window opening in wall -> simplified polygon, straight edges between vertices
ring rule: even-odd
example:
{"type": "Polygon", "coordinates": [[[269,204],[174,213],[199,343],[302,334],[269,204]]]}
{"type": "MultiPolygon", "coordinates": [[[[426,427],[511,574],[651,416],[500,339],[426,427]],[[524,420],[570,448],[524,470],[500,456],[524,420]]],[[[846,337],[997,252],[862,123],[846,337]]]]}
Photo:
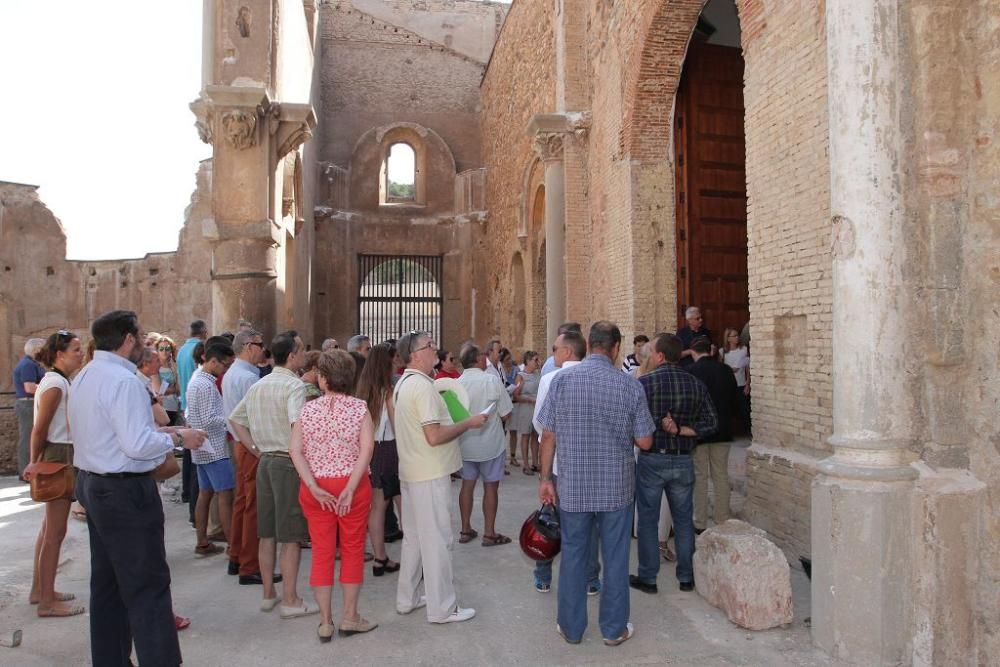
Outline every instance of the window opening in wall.
{"type": "Polygon", "coordinates": [[[386,177],[386,201],[391,202],[416,201],[416,168],[415,151],[411,146],[405,143],[396,143],[390,147],[387,160],[386,177]]]}
{"type": "Polygon", "coordinates": [[[443,258],[439,256],[360,255],[358,259],[359,279],[360,288],[358,302],[359,331],[379,342],[389,338],[398,338],[410,331],[426,331],[431,333],[436,341],[441,342],[443,296],[441,291],[443,258]]]}

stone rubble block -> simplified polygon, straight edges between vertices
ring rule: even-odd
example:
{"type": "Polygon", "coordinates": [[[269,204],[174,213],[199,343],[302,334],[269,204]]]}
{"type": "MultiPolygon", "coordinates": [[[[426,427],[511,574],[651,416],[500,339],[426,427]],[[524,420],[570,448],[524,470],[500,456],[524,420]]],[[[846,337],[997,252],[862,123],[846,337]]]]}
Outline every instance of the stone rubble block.
{"type": "Polygon", "coordinates": [[[768,539],[765,532],[742,521],[731,519],[720,525],[709,528],[697,538],[693,562],[697,591],[711,604],[725,611],[729,620],[741,627],[753,630],[763,630],[790,624],[793,617],[793,605],[789,565],[782,551],[768,539]]]}

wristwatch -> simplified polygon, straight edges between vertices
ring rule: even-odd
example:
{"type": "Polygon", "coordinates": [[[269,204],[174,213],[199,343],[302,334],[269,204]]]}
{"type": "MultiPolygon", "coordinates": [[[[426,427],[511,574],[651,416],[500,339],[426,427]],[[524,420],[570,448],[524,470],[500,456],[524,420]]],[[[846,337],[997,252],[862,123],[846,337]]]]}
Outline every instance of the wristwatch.
{"type": "Polygon", "coordinates": [[[542,482],[548,482],[552,481],[552,477],[550,475],[548,476],[544,476],[540,475],[538,479],[542,482]]]}
{"type": "Polygon", "coordinates": [[[171,439],[174,447],[183,447],[183,439],[180,434],[175,431],[170,434],[171,439]]]}

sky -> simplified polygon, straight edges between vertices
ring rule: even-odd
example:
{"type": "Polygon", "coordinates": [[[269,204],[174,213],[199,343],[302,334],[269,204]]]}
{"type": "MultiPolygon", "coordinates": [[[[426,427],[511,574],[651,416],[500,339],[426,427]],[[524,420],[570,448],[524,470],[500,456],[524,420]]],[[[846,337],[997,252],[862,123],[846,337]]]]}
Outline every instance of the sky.
{"type": "Polygon", "coordinates": [[[97,3],[74,0],[0,0],[0,63],[4,63],[0,129],[0,180],[39,185],[39,196],[62,223],[68,238],[67,255],[72,259],[102,259],[140,257],[149,252],[176,250],[184,213],[194,189],[199,160],[211,157],[211,147],[200,142],[188,104],[196,98],[201,86],[201,33],[202,3],[198,0],[101,0],[97,3]]]}

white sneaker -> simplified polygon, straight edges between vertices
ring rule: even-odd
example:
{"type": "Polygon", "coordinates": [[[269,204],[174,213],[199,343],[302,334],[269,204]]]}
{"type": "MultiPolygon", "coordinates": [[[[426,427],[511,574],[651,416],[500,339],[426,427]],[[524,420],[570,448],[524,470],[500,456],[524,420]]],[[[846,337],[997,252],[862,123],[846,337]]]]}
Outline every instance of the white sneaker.
{"type": "Polygon", "coordinates": [[[397,607],[397,613],[403,615],[409,614],[415,610],[426,607],[427,603],[426,595],[422,595],[419,599],[417,603],[413,606],[407,609],[397,607]]]}
{"type": "Polygon", "coordinates": [[[446,619],[439,621],[434,621],[434,623],[441,624],[466,621],[472,619],[475,615],[475,609],[457,607],[446,619]]]}
{"type": "Polygon", "coordinates": [[[319,606],[303,601],[301,605],[293,606],[280,605],[280,617],[283,619],[288,619],[301,617],[319,613],[319,606]]]}

